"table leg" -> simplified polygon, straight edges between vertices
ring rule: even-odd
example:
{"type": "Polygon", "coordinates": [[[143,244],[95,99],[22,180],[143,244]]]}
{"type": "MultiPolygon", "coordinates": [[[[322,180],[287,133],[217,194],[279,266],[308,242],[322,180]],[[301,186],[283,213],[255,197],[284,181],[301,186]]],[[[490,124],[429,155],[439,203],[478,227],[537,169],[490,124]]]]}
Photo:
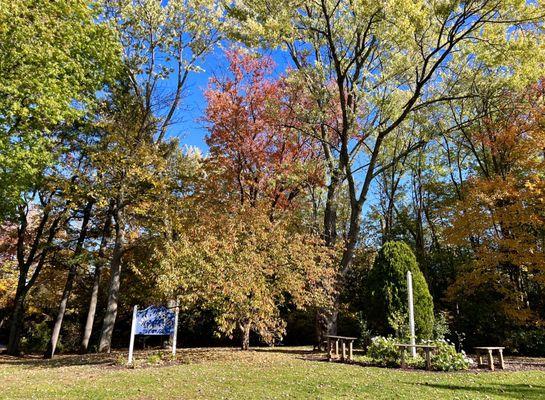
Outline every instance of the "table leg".
{"type": "Polygon", "coordinates": [[[349,343],[349,360],[353,361],[353,343],[351,340],[349,343]]]}
{"type": "Polygon", "coordinates": [[[483,356],[481,351],[478,351],[477,356],[478,354],[478,366],[481,367],[483,366],[483,356]]]}
{"type": "Polygon", "coordinates": [[[338,359],[339,353],[339,341],[337,338],[335,341],[335,354],[338,359]]]}
{"type": "Polygon", "coordinates": [[[489,369],[492,371],[494,371],[494,363],[492,350],[488,350],[488,359],[489,369]]]}
{"type": "Polygon", "coordinates": [[[342,340],[341,343],[342,349],[342,353],[341,360],[344,362],[346,359],[346,344],[344,340],[342,340]]]}
{"type": "Polygon", "coordinates": [[[425,349],[426,367],[427,370],[431,370],[431,361],[430,350],[429,348],[425,348],[425,349]]]}
{"type": "Polygon", "coordinates": [[[331,361],[333,356],[333,344],[331,340],[331,339],[328,338],[327,341],[327,345],[328,361],[331,361]]]}
{"type": "Polygon", "coordinates": [[[499,355],[500,367],[501,369],[505,369],[503,354],[503,350],[501,349],[497,350],[499,351],[499,355]]]}
{"type": "Polygon", "coordinates": [[[401,368],[405,368],[405,350],[407,350],[403,347],[402,349],[401,347],[401,362],[400,364],[401,368]]]}

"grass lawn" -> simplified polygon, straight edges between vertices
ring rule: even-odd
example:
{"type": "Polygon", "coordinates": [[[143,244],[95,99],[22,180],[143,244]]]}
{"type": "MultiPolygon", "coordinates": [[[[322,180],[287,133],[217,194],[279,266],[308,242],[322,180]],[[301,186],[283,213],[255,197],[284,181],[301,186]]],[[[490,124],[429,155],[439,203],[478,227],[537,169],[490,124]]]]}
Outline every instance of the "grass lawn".
{"type": "Polygon", "coordinates": [[[150,365],[159,358],[140,352],[134,370],[118,364],[116,360],[121,360],[125,353],[113,354],[109,356],[60,356],[53,361],[36,358],[18,359],[0,356],[0,399],[7,399],[261,399],[434,399],[545,399],[545,371],[475,372],[444,373],[376,368],[324,362],[323,355],[311,355],[307,349],[298,348],[260,349],[248,352],[231,349],[194,349],[180,350],[176,362],[165,365],[150,365]]]}

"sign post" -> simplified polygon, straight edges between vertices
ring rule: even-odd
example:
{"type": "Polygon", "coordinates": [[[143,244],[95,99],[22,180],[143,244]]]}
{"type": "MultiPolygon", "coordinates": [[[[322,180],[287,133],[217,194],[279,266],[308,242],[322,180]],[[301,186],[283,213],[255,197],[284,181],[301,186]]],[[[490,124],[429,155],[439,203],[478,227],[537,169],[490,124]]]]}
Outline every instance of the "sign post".
{"type": "Polygon", "coordinates": [[[129,349],[128,364],[132,364],[133,358],[134,341],[135,335],[136,325],[137,319],[138,307],[136,304],[133,309],[133,314],[131,326],[130,342],[129,349]]]}
{"type": "Polygon", "coordinates": [[[414,358],[416,356],[415,339],[415,333],[414,312],[413,295],[412,276],[411,272],[407,270],[407,278],[408,300],[409,318],[410,340],[410,344],[414,347],[411,347],[411,354],[414,358]]]}
{"type": "Polygon", "coordinates": [[[172,356],[174,357],[176,356],[177,338],[178,324],[179,310],[178,301],[176,301],[175,313],[174,322],[174,330],[172,336],[172,356]]]}

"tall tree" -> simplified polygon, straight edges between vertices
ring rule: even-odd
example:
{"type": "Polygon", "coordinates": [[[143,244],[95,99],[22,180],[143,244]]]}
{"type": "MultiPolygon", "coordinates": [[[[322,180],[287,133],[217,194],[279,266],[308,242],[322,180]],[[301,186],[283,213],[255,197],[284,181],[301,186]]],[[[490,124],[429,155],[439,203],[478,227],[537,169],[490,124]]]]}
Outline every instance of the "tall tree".
{"type": "Polygon", "coordinates": [[[496,304],[494,311],[507,322],[519,325],[534,324],[542,319],[539,312],[541,301],[530,294],[535,286],[543,288],[543,255],[544,223],[542,208],[543,200],[543,176],[545,135],[543,128],[543,87],[541,83],[520,94],[505,94],[511,100],[503,106],[503,111],[468,132],[469,147],[475,150],[475,169],[467,171],[461,198],[448,209],[451,224],[447,232],[448,242],[470,250],[471,258],[459,273],[448,292],[449,298],[462,303],[481,293],[489,293],[488,305],[496,304]]]}
{"type": "Polygon", "coordinates": [[[63,138],[61,126],[68,127],[77,119],[89,112],[100,89],[110,80],[116,68],[119,48],[109,27],[97,19],[98,14],[94,4],[88,1],[70,1],[66,3],[36,1],[28,2],[15,1],[0,3],[0,44],[3,56],[0,65],[0,165],[1,218],[9,217],[18,224],[17,259],[19,274],[7,352],[16,355],[19,351],[19,342],[24,312],[25,299],[42,269],[58,231],[62,228],[69,202],[62,199],[61,191],[48,176],[50,172],[46,169],[63,151],[63,138]]]}
{"type": "Polygon", "coordinates": [[[319,163],[316,159],[320,149],[311,138],[301,135],[297,128],[297,121],[293,110],[296,99],[290,92],[291,88],[282,77],[272,79],[273,63],[271,57],[261,57],[255,54],[243,53],[240,49],[227,52],[231,76],[213,78],[206,93],[207,105],[205,118],[209,126],[209,134],[206,139],[210,149],[209,163],[211,168],[222,174],[224,178],[216,177],[216,183],[222,181],[229,185],[224,192],[236,194],[239,205],[252,207],[265,200],[269,203],[271,220],[276,209],[286,209],[310,186],[315,186],[321,183],[319,163]]]}

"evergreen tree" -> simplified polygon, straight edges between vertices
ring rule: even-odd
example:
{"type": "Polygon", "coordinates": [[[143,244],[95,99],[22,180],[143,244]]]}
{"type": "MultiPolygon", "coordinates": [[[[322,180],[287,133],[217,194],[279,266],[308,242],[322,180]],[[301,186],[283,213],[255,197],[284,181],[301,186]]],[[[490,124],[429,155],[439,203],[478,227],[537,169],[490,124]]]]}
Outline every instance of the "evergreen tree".
{"type": "Polygon", "coordinates": [[[413,278],[413,290],[416,336],[422,339],[431,337],[433,329],[434,316],[433,309],[433,301],[424,277],[419,267],[414,254],[408,245],[402,242],[391,241],[384,244],[380,251],[370,272],[367,291],[368,307],[364,311],[372,328],[381,334],[392,334],[403,335],[408,320],[407,291],[406,277],[407,271],[411,271],[413,278]]]}

